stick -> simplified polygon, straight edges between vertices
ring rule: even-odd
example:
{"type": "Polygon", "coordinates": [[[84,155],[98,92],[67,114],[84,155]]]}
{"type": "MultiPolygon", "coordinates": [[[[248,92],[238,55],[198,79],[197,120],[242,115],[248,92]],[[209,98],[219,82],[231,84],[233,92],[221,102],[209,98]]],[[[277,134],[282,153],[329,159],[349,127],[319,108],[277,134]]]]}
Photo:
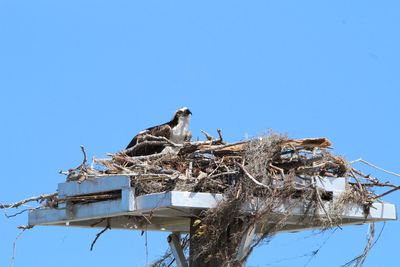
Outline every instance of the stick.
{"type": "Polygon", "coordinates": [[[211,141],[215,139],[214,137],[213,137],[205,131],[203,130],[200,131],[205,135],[205,136],[208,141],[211,141]]]}
{"type": "Polygon", "coordinates": [[[7,217],[5,218],[10,218],[15,217],[27,211],[35,210],[40,208],[41,207],[37,207],[35,208],[28,208],[13,214],[9,215],[5,212],[4,211],[4,215],[7,217]]]}
{"type": "Polygon", "coordinates": [[[17,249],[17,242],[19,238],[20,238],[22,234],[26,229],[22,229],[15,238],[14,242],[13,243],[13,253],[11,257],[10,267],[13,267],[14,266],[15,254],[15,253],[17,249]]]}
{"type": "Polygon", "coordinates": [[[105,228],[98,233],[97,233],[95,238],[92,243],[90,247],[90,251],[92,251],[94,247],[95,244],[100,236],[105,232],[110,229],[111,229],[110,225],[110,221],[108,218],[107,223],[107,224],[105,228]]]}
{"type": "Polygon", "coordinates": [[[85,166],[87,161],[87,154],[86,153],[83,145],[79,146],[81,147],[81,150],[84,156],[84,158],[82,164],[79,166],[85,166]]]}
{"type": "Polygon", "coordinates": [[[396,187],[384,193],[374,197],[374,199],[377,199],[389,194],[395,191],[400,190],[400,186],[396,187]]]}
{"type": "Polygon", "coordinates": [[[245,175],[249,178],[255,183],[258,185],[271,190],[270,187],[258,181],[247,171],[243,165],[237,162],[234,163],[243,171],[245,175]]]}
{"type": "Polygon", "coordinates": [[[223,141],[223,138],[222,133],[220,127],[219,129],[218,127],[217,132],[219,136],[219,140],[222,144],[223,141]]]}
{"type": "Polygon", "coordinates": [[[217,150],[221,149],[238,145],[241,145],[249,142],[244,141],[241,141],[239,142],[233,143],[225,145],[217,145],[205,148],[206,149],[201,149],[201,148],[195,152],[205,153],[208,153],[213,152],[217,150]]]}
{"type": "Polygon", "coordinates": [[[358,159],[350,162],[350,164],[351,164],[359,162],[363,163],[367,165],[376,169],[384,172],[395,176],[400,177],[400,174],[386,170],[369,162],[364,160],[361,158],[358,159]]]}
{"type": "MultiPolygon", "coordinates": [[[[130,157],[128,156],[124,156],[124,159],[129,162],[141,161],[148,160],[153,160],[161,158],[164,156],[168,155],[170,153],[163,152],[158,153],[149,155],[139,156],[130,157]]],[[[117,157],[121,155],[113,155],[113,157],[117,157]]],[[[107,160],[109,159],[104,159],[107,160]]]]}
{"type": "Polygon", "coordinates": [[[274,169],[279,171],[281,175],[283,180],[286,180],[286,175],[285,177],[284,171],[283,169],[275,166],[271,163],[270,162],[269,166],[274,169]]]}
{"type": "Polygon", "coordinates": [[[13,267],[14,265],[15,256],[16,250],[16,244],[18,240],[24,231],[33,227],[33,226],[31,227],[26,227],[20,228],[21,230],[16,237],[13,243],[13,249],[10,265],[10,267],[13,267]]]}
{"type": "Polygon", "coordinates": [[[357,174],[363,178],[364,178],[374,183],[376,183],[380,181],[376,178],[370,175],[367,175],[358,170],[354,168],[351,168],[352,171],[357,174]]]}
{"type": "Polygon", "coordinates": [[[59,194],[57,193],[53,193],[51,194],[47,194],[28,198],[15,203],[9,204],[1,204],[0,202],[0,209],[16,208],[26,203],[34,201],[40,201],[57,196],[59,194]]]}
{"type": "Polygon", "coordinates": [[[325,208],[324,204],[321,198],[318,187],[316,186],[315,185],[316,195],[318,202],[319,206],[323,209],[324,212],[327,217],[331,227],[332,225],[333,227],[333,222],[329,214],[325,208]]]}
{"type": "Polygon", "coordinates": [[[213,175],[206,177],[209,179],[211,179],[226,175],[234,175],[239,173],[236,171],[226,171],[228,172],[223,172],[213,175]]]}

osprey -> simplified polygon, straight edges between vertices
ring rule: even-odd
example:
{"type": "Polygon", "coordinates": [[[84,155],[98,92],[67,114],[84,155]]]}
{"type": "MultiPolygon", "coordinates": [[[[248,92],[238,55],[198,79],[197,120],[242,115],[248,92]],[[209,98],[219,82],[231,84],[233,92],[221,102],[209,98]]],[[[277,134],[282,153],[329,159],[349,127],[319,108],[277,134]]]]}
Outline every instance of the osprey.
{"type": "MultiPolygon", "coordinates": [[[[189,126],[190,118],[192,113],[186,106],[177,110],[172,120],[166,123],[148,128],[138,133],[131,141],[125,149],[128,149],[134,146],[138,143],[138,139],[143,136],[149,134],[149,135],[166,137],[171,141],[178,144],[181,144],[185,141],[190,141],[191,137],[191,134],[189,130],[189,126]]],[[[144,155],[148,155],[161,152],[166,146],[158,144],[156,145],[147,145],[137,151],[133,151],[127,155],[133,156],[144,155]]]]}

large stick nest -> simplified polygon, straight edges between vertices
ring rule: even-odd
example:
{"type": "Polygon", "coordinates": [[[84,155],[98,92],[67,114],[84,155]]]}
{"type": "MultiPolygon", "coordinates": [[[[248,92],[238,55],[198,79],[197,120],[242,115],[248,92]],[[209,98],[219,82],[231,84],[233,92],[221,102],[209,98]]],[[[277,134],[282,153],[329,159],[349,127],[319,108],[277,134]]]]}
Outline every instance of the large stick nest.
{"type": "MultiPolygon", "coordinates": [[[[206,133],[207,141],[188,142],[183,144],[176,144],[165,138],[148,135],[142,136],[136,145],[126,150],[112,154],[106,159],[94,159],[88,165],[86,153],[82,146],[84,158],[82,164],[66,172],[67,182],[119,175],[129,176],[136,195],[140,195],[174,190],[182,191],[218,193],[224,194],[224,199],[215,208],[207,210],[194,217],[194,235],[182,242],[182,247],[187,248],[188,244],[196,244],[195,254],[190,257],[201,262],[216,261],[219,266],[241,266],[256,245],[283,228],[292,214],[292,210],[300,201],[306,205],[305,214],[299,223],[324,228],[340,227],[342,215],[346,207],[357,205],[362,207],[366,217],[373,202],[386,195],[400,189],[396,184],[385,183],[352,167],[345,159],[330,152],[331,143],[327,138],[290,139],[283,135],[271,134],[249,140],[229,144],[224,142],[220,130],[218,139],[206,133]],[[330,192],[326,192],[316,184],[318,180],[322,181],[328,177],[335,178],[346,177],[346,191],[334,198],[330,192]],[[263,234],[256,237],[248,251],[238,257],[238,249],[243,236],[256,227],[263,234]],[[151,147],[160,145],[165,148],[160,153],[148,155],[132,156],[151,147]],[[390,189],[379,195],[373,192],[377,187],[390,189]],[[276,210],[284,204],[286,211],[278,216],[276,210]],[[252,208],[248,209],[249,202],[252,208]],[[326,203],[330,204],[328,209],[326,203]]],[[[46,201],[44,206],[54,207],[63,202],[83,203],[113,199],[119,196],[109,193],[61,198],[56,193],[34,197],[11,204],[0,204],[1,209],[16,208],[30,201],[46,201]]],[[[356,266],[361,266],[371,247],[369,241],[364,252],[353,261],[356,266]]],[[[167,253],[165,257],[156,262],[153,266],[165,266],[172,253],[167,253]]],[[[360,159],[357,161],[396,176],[400,175],[386,170],[360,159]]]]}
{"type": "Polygon", "coordinates": [[[90,167],[86,165],[86,159],[78,168],[69,170],[67,180],[70,181],[75,180],[82,181],[89,177],[98,177],[116,175],[127,175],[132,177],[132,183],[136,190],[138,195],[173,190],[201,192],[222,193],[231,188],[246,177],[253,181],[254,185],[261,188],[281,187],[286,183],[290,181],[294,184],[304,183],[312,177],[344,177],[348,171],[348,165],[344,159],[330,154],[327,149],[330,145],[329,139],[323,138],[292,140],[280,135],[272,134],[247,141],[227,144],[220,139],[214,139],[208,135],[209,141],[192,142],[181,145],[175,144],[162,137],[146,136],[135,146],[127,150],[114,154],[110,154],[111,159],[94,159],[90,167]],[[155,143],[165,145],[165,149],[160,153],[151,155],[130,157],[130,153],[146,145],[154,145],[155,143]]]}
{"type": "Polygon", "coordinates": [[[224,142],[219,131],[220,137],[216,139],[205,133],[208,140],[176,144],[162,137],[144,136],[137,145],[127,150],[114,154],[110,154],[110,159],[95,159],[90,166],[86,166],[86,156],[83,164],[77,168],[69,171],[67,181],[76,180],[81,181],[87,178],[115,175],[126,175],[131,176],[132,185],[138,195],[175,190],[181,191],[222,193],[226,198],[216,208],[203,212],[195,222],[196,234],[192,238],[198,246],[195,258],[200,258],[205,261],[217,259],[222,265],[231,266],[244,262],[254,246],[283,227],[293,206],[288,205],[286,214],[279,217],[274,216],[274,221],[262,226],[264,234],[255,240],[250,251],[240,258],[235,257],[242,236],[253,227],[259,227],[258,222],[272,214],[276,208],[292,199],[300,200],[309,203],[304,218],[309,224],[327,228],[340,224],[340,215],[348,203],[362,205],[367,216],[371,204],[378,197],[368,189],[380,183],[375,179],[351,167],[345,159],[330,152],[331,143],[327,138],[290,139],[283,135],[271,134],[246,141],[228,144],[224,142]],[[349,177],[347,191],[337,200],[328,212],[325,208],[324,201],[333,199],[331,195],[316,186],[316,179],[323,179],[327,177],[349,177]],[[143,150],[143,146],[160,145],[166,146],[160,154],[129,157],[137,150],[143,150]],[[263,203],[256,206],[252,212],[243,209],[243,203],[255,203],[263,203]],[[325,216],[317,216],[318,210],[324,210],[325,216]]]}

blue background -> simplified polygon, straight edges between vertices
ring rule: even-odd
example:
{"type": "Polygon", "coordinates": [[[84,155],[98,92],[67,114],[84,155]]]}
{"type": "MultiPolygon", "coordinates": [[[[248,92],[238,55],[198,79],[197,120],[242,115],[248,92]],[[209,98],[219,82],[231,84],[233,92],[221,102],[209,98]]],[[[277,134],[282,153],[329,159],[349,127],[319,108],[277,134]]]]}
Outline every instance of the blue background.
{"type": "MultiPolygon", "coordinates": [[[[74,167],[82,161],[79,145],[84,144],[89,154],[100,157],[123,148],[139,130],[169,120],[176,108],[187,105],[194,112],[191,127],[194,138],[201,137],[200,128],[212,133],[219,127],[228,141],[235,141],[262,133],[270,128],[296,138],[327,136],[332,141],[336,152],[350,160],[362,157],[383,167],[399,172],[399,125],[400,5],[398,1],[178,1],[12,1],[0,0],[0,162],[1,170],[0,202],[12,202],[29,196],[56,191],[56,184],[65,180],[57,171],[74,167]]],[[[17,244],[15,266],[142,266],[146,263],[145,238],[135,231],[112,230],[104,234],[90,253],[89,247],[98,229],[72,229],[57,227],[37,227],[23,234],[17,244]]],[[[368,226],[345,227],[333,234],[310,232],[277,235],[269,244],[257,248],[249,261],[249,266],[304,266],[310,258],[301,256],[311,252],[328,240],[308,266],[339,266],[363,251],[368,226]]],[[[399,222],[388,222],[380,240],[370,254],[365,266],[398,266],[399,222]]],[[[12,255],[12,244],[18,231],[15,226],[27,223],[27,215],[22,215],[10,220],[0,217],[0,266],[8,266],[12,255]]],[[[166,250],[166,233],[148,233],[148,263],[166,250]]],[[[365,172],[371,172],[399,184],[399,179],[365,168],[365,172]]],[[[399,194],[395,193],[384,200],[400,204],[399,194]]]]}

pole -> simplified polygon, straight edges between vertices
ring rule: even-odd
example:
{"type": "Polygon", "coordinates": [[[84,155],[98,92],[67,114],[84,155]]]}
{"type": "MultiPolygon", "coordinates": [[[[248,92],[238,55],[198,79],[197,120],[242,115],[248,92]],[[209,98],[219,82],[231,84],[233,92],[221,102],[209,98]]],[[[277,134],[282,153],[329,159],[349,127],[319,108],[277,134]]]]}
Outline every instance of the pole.
{"type": "Polygon", "coordinates": [[[180,234],[178,233],[173,233],[168,236],[167,240],[169,244],[171,250],[176,262],[177,266],[178,267],[188,267],[188,265],[185,258],[180,242],[180,234]]]}

